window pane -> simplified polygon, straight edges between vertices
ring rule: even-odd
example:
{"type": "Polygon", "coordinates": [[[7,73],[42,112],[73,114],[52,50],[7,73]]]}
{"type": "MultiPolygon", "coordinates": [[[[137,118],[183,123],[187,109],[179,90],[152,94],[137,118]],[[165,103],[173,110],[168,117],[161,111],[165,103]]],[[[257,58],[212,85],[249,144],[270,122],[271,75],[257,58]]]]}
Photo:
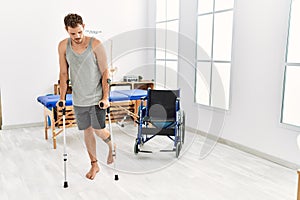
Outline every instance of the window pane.
{"type": "Polygon", "coordinates": [[[156,79],[156,88],[157,86],[164,87],[165,85],[165,61],[156,61],[156,77],[155,75],[156,79]]]}
{"type": "Polygon", "coordinates": [[[157,12],[165,13],[159,16],[157,21],[161,22],[156,24],[156,65],[157,63],[156,70],[156,88],[167,88],[165,87],[173,88],[177,88],[177,74],[178,52],[178,42],[179,20],[179,0],[162,0],[164,1],[157,0],[157,12]]]}
{"type": "Polygon", "coordinates": [[[232,9],[234,6],[234,0],[215,0],[215,11],[223,10],[228,9],[232,9]]]}
{"type": "Polygon", "coordinates": [[[178,68],[177,63],[177,61],[166,61],[166,88],[171,89],[177,89],[177,70],[178,72],[177,66],[178,68]]]}
{"type": "Polygon", "coordinates": [[[282,122],[285,123],[300,126],[300,83],[299,79],[300,75],[300,66],[287,66],[286,73],[286,81],[284,87],[284,94],[283,111],[282,122]]]}
{"type": "Polygon", "coordinates": [[[168,30],[166,35],[167,35],[166,47],[167,51],[166,58],[169,59],[178,59],[178,36],[179,20],[175,20],[167,23],[167,30],[168,30]]]}
{"type": "Polygon", "coordinates": [[[164,59],[165,59],[165,52],[166,54],[165,50],[159,49],[157,47],[155,51],[156,55],[156,59],[161,59],[159,60],[164,59]]]}
{"type": "Polygon", "coordinates": [[[179,19],[179,0],[167,0],[167,20],[178,19],[179,19]]]}
{"type": "Polygon", "coordinates": [[[293,0],[295,1],[292,1],[291,15],[290,24],[289,34],[288,51],[287,62],[290,63],[300,63],[300,54],[299,56],[300,48],[300,27],[299,29],[300,21],[300,1],[298,0],[299,1],[293,0]]]}
{"type": "Polygon", "coordinates": [[[197,42],[198,46],[197,47],[197,56],[198,60],[211,60],[211,56],[212,36],[212,25],[213,15],[206,15],[202,16],[199,16],[198,19],[198,23],[197,42]]]}
{"type": "Polygon", "coordinates": [[[167,20],[166,19],[166,0],[157,0],[156,3],[156,22],[163,21],[167,20]]]}
{"type": "Polygon", "coordinates": [[[214,63],[212,67],[212,85],[211,104],[212,106],[224,109],[228,109],[229,107],[229,102],[230,82],[230,63],[214,63]]]}
{"type": "Polygon", "coordinates": [[[233,13],[234,12],[231,11],[227,12],[219,13],[215,14],[214,33],[214,39],[213,44],[214,42],[213,58],[214,60],[229,61],[231,60],[232,35],[233,13]]]}
{"type": "Polygon", "coordinates": [[[198,103],[209,106],[210,87],[211,71],[211,66],[210,62],[198,62],[197,65],[196,85],[196,103],[198,103]]]}
{"type": "Polygon", "coordinates": [[[165,49],[166,37],[166,33],[165,29],[166,27],[166,23],[160,23],[156,24],[156,59],[165,59],[165,49]]]}
{"type": "Polygon", "coordinates": [[[213,12],[213,0],[198,0],[198,14],[208,13],[209,12],[213,12]]]}

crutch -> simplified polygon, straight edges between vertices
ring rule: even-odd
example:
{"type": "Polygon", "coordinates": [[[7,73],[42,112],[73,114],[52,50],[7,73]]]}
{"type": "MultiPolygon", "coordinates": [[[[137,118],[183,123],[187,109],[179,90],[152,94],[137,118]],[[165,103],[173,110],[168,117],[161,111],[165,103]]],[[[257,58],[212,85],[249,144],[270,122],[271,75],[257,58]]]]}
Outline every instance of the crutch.
{"type": "MultiPolygon", "coordinates": [[[[64,142],[63,153],[64,169],[64,182],[63,187],[66,188],[68,187],[67,174],[66,166],[67,164],[67,160],[66,143],[66,128],[65,124],[66,114],[66,107],[62,101],[61,101],[57,104],[62,108],[63,122],[63,144],[64,142]]],[[[69,82],[67,79],[67,89],[68,87],[69,82]]],[[[65,102],[66,100],[66,94],[65,96],[65,102]]]]}
{"type": "MultiPolygon", "coordinates": [[[[116,169],[116,149],[114,143],[112,128],[111,121],[110,111],[110,107],[107,108],[107,112],[109,123],[109,129],[111,138],[112,148],[112,152],[114,160],[113,167],[115,175],[114,178],[115,181],[119,180],[119,179],[116,169]]],[[[100,102],[99,107],[102,109],[104,106],[103,102],[100,102]]],[[[107,80],[107,81],[110,86],[110,79],[107,80]]]]}
{"type": "Polygon", "coordinates": [[[63,140],[64,146],[63,150],[64,149],[63,153],[64,169],[64,183],[63,187],[66,188],[68,187],[68,185],[66,171],[66,164],[67,160],[66,145],[66,132],[65,121],[66,109],[64,105],[63,106],[63,102],[59,102],[59,106],[64,108],[62,109],[63,119],[63,140]]]}
{"type": "MultiPolygon", "coordinates": [[[[108,107],[107,110],[108,117],[109,123],[109,129],[111,138],[112,148],[112,153],[114,158],[114,162],[113,166],[115,174],[115,176],[114,176],[116,181],[119,180],[118,174],[116,172],[116,151],[114,143],[113,135],[112,130],[111,120],[110,111],[110,107],[108,107]]],[[[104,105],[103,102],[100,102],[99,106],[101,107],[99,108],[103,108],[104,105]]]]}

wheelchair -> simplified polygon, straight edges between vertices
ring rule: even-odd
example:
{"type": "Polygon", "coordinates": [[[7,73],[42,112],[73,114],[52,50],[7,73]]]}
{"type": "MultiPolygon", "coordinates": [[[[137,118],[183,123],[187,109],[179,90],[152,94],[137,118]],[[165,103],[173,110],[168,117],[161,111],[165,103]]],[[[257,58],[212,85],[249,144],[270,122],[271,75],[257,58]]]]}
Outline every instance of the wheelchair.
{"type": "Polygon", "coordinates": [[[185,133],[185,114],[180,105],[180,90],[158,90],[148,89],[147,96],[141,99],[141,103],[138,110],[138,114],[139,116],[137,121],[138,125],[138,131],[134,146],[134,153],[137,154],[140,152],[148,153],[152,153],[152,151],[144,151],[140,148],[147,142],[153,138],[157,136],[166,136],[174,142],[173,149],[169,150],[160,150],[161,152],[165,152],[176,151],[176,158],[178,158],[184,141],[185,133]]]}

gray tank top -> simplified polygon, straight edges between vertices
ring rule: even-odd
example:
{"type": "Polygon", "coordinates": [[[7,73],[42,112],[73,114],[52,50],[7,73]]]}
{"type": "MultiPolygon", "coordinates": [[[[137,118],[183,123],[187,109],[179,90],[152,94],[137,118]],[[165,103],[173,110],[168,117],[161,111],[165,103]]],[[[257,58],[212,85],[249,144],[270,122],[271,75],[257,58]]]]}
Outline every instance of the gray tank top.
{"type": "Polygon", "coordinates": [[[97,62],[95,55],[92,48],[92,42],[94,38],[91,38],[88,46],[86,50],[80,54],[74,52],[71,46],[71,40],[69,37],[66,52],[66,57],[69,67],[70,72],[70,76],[72,87],[73,105],[78,106],[88,106],[97,105],[102,98],[102,91],[101,74],[97,62]]]}

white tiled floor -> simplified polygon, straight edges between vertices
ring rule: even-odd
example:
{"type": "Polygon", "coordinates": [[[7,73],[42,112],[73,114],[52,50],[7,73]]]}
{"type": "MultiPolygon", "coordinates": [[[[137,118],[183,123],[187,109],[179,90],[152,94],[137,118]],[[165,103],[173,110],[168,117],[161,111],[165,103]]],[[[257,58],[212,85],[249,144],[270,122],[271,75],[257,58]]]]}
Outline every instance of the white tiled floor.
{"type": "MultiPolygon", "coordinates": [[[[222,200],[295,200],[297,189],[297,172],[219,143],[206,158],[200,158],[200,151],[203,146],[204,137],[190,133],[186,133],[186,140],[179,159],[175,159],[175,153],[164,153],[156,151],[152,154],[142,154],[134,155],[133,150],[136,128],[129,125],[122,129],[114,126],[114,137],[118,147],[116,167],[117,172],[111,167],[104,164],[107,152],[106,145],[98,138],[98,155],[101,166],[101,171],[93,181],[87,180],[85,174],[90,166],[82,135],[75,127],[67,129],[68,166],[67,173],[69,188],[65,189],[62,187],[63,181],[63,141],[60,135],[57,140],[58,150],[52,150],[52,141],[44,139],[43,127],[28,128],[0,131],[0,200],[28,199],[32,200],[61,199],[83,200],[104,199],[133,199],[140,200],[155,199],[222,200]],[[114,181],[114,176],[116,172],[119,176],[120,181],[114,181]]],[[[166,138],[156,138],[144,145],[145,149],[157,150],[158,149],[172,148],[172,142],[166,138]]]]}

